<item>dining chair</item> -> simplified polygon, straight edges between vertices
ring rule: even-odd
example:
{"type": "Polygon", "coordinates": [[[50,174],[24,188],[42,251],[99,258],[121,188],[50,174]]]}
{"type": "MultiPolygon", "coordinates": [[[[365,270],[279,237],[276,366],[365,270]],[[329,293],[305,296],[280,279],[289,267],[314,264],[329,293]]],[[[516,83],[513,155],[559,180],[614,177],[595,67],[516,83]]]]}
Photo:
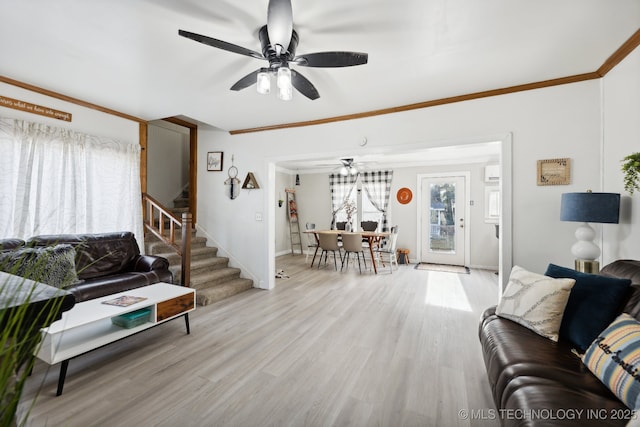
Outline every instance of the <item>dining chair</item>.
{"type": "Polygon", "coordinates": [[[342,233],[342,247],[345,252],[342,262],[341,270],[344,268],[346,259],[346,265],[348,269],[349,257],[350,253],[355,253],[358,260],[358,264],[360,272],[362,274],[362,269],[360,261],[360,254],[362,255],[362,259],[366,270],[366,263],[365,259],[363,242],[361,233],[342,233]]]}
{"type": "Polygon", "coordinates": [[[334,259],[334,265],[337,272],[337,268],[336,251],[337,251],[342,263],[342,257],[341,248],[338,244],[338,237],[337,233],[329,232],[318,232],[319,242],[319,246],[322,250],[318,264],[319,269],[323,254],[325,257],[325,266],[327,262],[328,253],[332,252],[334,259]]]}
{"type": "MultiPolygon", "coordinates": [[[[375,232],[378,226],[378,222],[376,221],[361,221],[360,225],[363,231],[375,232]]],[[[365,248],[369,248],[369,239],[365,237],[363,241],[365,248]]]]}
{"type": "Polygon", "coordinates": [[[378,222],[376,221],[362,221],[361,223],[361,227],[363,231],[376,231],[376,230],[378,226],[378,222]]]}
{"type": "MultiPolygon", "coordinates": [[[[346,230],[346,226],[347,222],[345,221],[343,222],[336,222],[336,230],[346,230]]],[[[338,237],[338,243],[341,244],[342,244],[342,238],[340,234],[338,237]]]]}
{"type": "Polygon", "coordinates": [[[376,255],[381,261],[383,266],[385,266],[384,259],[385,254],[389,256],[390,271],[392,274],[393,270],[393,264],[395,263],[397,270],[398,266],[396,250],[398,233],[398,227],[397,225],[390,228],[390,234],[386,240],[384,246],[377,248],[372,249],[376,255]]]}
{"type": "MultiPolygon", "coordinates": [[[[307,233],[307,249],[305,259],[305,264],[308,260],[309,255],[310,256],[311,252],[315,252],[315,251],[318,246],[317,239],[314,233],[307,233]]],[[[316,226],[315,223],[313,223],[307,222],[305,226],[307,231],[311,230],[315,230],[316,226]]]]}

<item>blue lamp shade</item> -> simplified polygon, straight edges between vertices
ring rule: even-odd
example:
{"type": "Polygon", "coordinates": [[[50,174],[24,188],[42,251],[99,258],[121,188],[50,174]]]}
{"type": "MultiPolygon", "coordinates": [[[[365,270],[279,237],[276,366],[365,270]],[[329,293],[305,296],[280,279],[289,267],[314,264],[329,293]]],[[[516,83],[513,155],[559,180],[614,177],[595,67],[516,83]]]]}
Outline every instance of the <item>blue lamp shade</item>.
{"type": "Polygon", "coordinates": [[[619,220],[620,194],[616,193],[603,193],[586,192],[582,193],[563,193],[561,199],[561,221],[569,221],[599,223],[613,223],[617,224],[619,220]]]}

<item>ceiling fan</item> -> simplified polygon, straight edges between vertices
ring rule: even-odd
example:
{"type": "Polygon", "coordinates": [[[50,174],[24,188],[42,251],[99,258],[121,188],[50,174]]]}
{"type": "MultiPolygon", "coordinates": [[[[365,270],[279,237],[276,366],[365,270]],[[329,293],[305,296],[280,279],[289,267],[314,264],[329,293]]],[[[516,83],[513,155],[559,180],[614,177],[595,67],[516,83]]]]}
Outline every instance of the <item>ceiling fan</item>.
{"type": "Polygon", "coordinates": [[[364,163],[360,162],[356,162],[354,158],[341,158],[339,160],[341,164],[340,166],[334,168],[333,170],[343,176],[356,175],[370,170],[367,163],[377,163],[375,162],[366,162],[364,163]]]}
{"type": "Polygon", "coordinates": [[[259,29],[259,38],[262,49],[262,53],[217,39],[179,29],[179,35],[216,48],[258,59],[263,59],[269,62],[268,67],[263,67],[243,77],[229,89],[239,91],[257,83],[258,92],[265,94],[270,92],[271,80],[271,75],[275,74],[278,90],[278,96],[285,101],[292,98],[292,88],[296,89],[309,99],[314,100],[320,96],[317,90],[311,82],[296,70],[290,68],[290,63],[301,66],[325,68],[354,66],[366,64],[368,60],[368,54],[359,52],[337,51],[321,52],[298,55],[295,54],[299,39],[297,32],[293,28],[293,18],[291,0],[269,0],[267,15],[267,24],[259,29]]]}

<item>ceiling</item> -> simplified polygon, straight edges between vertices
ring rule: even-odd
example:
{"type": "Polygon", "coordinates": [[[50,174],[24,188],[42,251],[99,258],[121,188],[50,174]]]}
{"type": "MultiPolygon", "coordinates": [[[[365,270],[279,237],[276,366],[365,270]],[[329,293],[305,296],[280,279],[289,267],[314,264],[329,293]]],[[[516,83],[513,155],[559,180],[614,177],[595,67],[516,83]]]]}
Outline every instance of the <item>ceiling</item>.
{"type": "MultiPolygon", "coordinates": [[[[364,171],[412,167],[457,164],[472,164],[476,163],[491,164],[499,164],[501,147],[499,141],[487,141],[489,142],[458,145],[452,145],[419,149],[413,148],[406,150],[381,153],[377,152],[354,156],[341,156],[329,155],[322,157],[281,161],[277,163],[278,167],[289,173],[320,173],[333,172],[338,173],[342,165],[340,159],[352,158],[355,166],[359,171],[364,171]]],[[[365,138],[362,143],[367,143],[365,138]]]]}
{"type": "Polygon", "coordinates": [[[205,2],[201,0],[96,0],[90,1],[0,0],[0,75],[147,120],[178,115],[228,131],[337,117],[596,71],[640,26],[640,0],[331,0],[292,0],[294,27],[300,36],[298,54],[331,50],[367,51],[370,63],[362,66],[332,69],[294,67],[314,84],[322,96],[313,102],[296,92],[291,102],[280,101],[274,93],[259,96],[254,86],[239,92],[228,90],[237,80],[267,63],[217,49],[177,36],[180,28],[260,51],[257,30],[266,23],[267,0],[217,0],[205,2]]]}

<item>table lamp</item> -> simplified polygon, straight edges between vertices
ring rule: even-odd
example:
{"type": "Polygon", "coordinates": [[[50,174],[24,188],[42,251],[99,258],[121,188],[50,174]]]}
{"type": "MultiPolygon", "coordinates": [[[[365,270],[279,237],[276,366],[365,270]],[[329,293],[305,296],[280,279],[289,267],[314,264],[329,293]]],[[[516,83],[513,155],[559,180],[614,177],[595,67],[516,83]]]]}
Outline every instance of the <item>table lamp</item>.
{"type": "Polygon", "coordinates": [[[580,272],[599,273],[599,263],[596,259],[601,255],[601,250],[593,241],[596,235],[595,230],[587,223],[619,223],[620,193],[595,193],[590,191],[582,193],[563,193],[561,199],[561,221],[573,221],[582,223],[574,233],[578,241],[572,246],[571,251],[575,258],[575,269],[580,272]]]}

